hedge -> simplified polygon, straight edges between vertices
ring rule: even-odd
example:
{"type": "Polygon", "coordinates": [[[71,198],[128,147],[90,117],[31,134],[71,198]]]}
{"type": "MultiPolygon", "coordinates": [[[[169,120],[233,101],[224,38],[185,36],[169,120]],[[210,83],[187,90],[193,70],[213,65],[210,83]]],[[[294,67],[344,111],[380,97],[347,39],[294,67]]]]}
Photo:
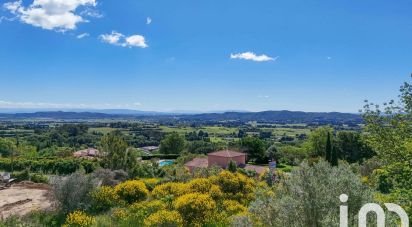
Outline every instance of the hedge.
{"type": "Polygon", "coordinates": [[[64,175],[74,173],[82,167],[88,174],[92,172],[99,166],[99,162],[95,160],[73,159],[55,158],[57,159],[15,159],[12,166],[10,158],[0,158],[0,170],[9,171],[22,171],[28,169],[32,172],[38,172],[50,174],[60,174],[64,175]]]}

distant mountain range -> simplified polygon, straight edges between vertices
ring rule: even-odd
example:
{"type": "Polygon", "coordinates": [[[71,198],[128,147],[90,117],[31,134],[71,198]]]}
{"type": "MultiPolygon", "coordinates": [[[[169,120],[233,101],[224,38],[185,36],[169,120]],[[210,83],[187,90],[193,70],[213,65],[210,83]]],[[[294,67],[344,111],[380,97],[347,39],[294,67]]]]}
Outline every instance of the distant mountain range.
{"type": "Polygon", "coordinates": [[[0,113],[0,120],[11,120],[16,119],[20,120],[27,119],[69,120],[111,119],[142,120],[177,120],[189,122],[210,122],[233,121],[245,122],[254,121],[266,123],[351,123],[355,124],[363,122],[360,114],[332,112],[314,112],[288,111],[284,110],[280,111],[245,112],[204,113],[200,114],[169,113],[140,111],[132,110],[93,110],[89,112],[85,111],[80,112],[74,111],[49,111],[26,113],[0,113]]]}

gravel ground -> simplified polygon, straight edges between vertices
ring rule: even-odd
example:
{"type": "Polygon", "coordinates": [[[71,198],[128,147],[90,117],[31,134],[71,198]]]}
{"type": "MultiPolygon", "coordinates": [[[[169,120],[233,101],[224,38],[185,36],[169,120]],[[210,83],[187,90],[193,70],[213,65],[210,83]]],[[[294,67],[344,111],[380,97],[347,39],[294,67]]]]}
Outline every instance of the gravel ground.
{"type": "Polygon", "coordinates": [[[52,202],[50,198],[50,191],[48,185],[27,183],[16,184],[6,189],[0,191],[0,218],[6,218],[12,215],[23,216],[33,211],[38,210],[44,210],[49,208],[52,206],[52,202]]]}

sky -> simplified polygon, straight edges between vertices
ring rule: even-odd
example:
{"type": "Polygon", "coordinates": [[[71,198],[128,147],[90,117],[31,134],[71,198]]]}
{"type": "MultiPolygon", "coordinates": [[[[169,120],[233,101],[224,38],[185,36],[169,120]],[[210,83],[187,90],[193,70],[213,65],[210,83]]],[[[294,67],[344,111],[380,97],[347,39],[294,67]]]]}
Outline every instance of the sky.
{"type": "Polygon", "coordinates": [[[399,86],[410,78],[412,65],[412,2],[404,0],[393,1],[385,0],[259,0],[255,1],[237,0],[48,0],[0,0],[0,108],[58,108],[127,109],[158,111],[284,110],[357,112],[362,108],[364,99],[381,102],[397,97],[399,86]]]}

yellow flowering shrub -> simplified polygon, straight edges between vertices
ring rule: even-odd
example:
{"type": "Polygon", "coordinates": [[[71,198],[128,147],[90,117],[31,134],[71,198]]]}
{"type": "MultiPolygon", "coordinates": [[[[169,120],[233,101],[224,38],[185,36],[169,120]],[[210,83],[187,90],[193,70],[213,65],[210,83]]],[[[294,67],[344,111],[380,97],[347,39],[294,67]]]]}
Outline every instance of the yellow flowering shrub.
{"type": "Polygon", "coordinates": [[[129,203],[129,204],[137,201],[141,201],[146,199],[149,193],[149,192],[145,185],[142,181],[138,180],[130,180],[119,184],[114,188],[115,192],[120,198],[121,199],[129,203]]]}
{"type": "Polygon", "coordinates": [[[81,211],[75,211],[67,215],[65,223],[63,226],[66,227],[87,227],[91,226],[95,223],[95,219],[91,216],[87,215],[85,212],[81,211]]]}
{"type": "Polygon", "coordinates": [[[173,211],[161,210],[157,212],[152,214],[147,218],[146,218],[144,222],[145,226],[166,227],[178,227],[183,226],[183,220],[180,214],[176,211],[173,211]]]}
{"type": "Polygon", "coordinates": [[[158,185],[153,189],[152,194],[153,197],[159,199],[165,198],[167,196],[172,196],[177,197],[182,195],[188,192],[188,188],[187,184],[181,183],[171,182],[169,182],[164,184],[158,185]]]}
{"type": "Polygon", "coordinates": [[[96,211],[105,211],[116,205],[119,201],[119,196],[118,196],[113,188],[109,186],[103,186],[98,188],[91,193],[92,205],[92,209],[96,211]]]}
{"type": "Polygon", "coordinates": [[[222,199],[224,195],[219,186],[215,185],[212,185],[209,190],[208,193],[215,201],[218,201],[222,199]]]}
{"type": "Polygon", "coordinates": [[[227,214],[229,216],[236,215],[241,213],[245,213],[247,210],[247,208],[238,202],[233,200],[224,200],[222,203],[222,207],[227,214]]]}
{"type": "Polygon", "coordinates": [[[142,180],[150,192],[151,191],[152,191],[156,185],[157,186],[160,182],[160,179],[156,178],[148,178],[146,179],[142,179],[142,180]]]}
{"type": "Polygon", "coordinates": [[[167,206],[165,203],[165,202],[158,200],[151,200],[153,201],[149,201],[137,202],[129,206],[129,212],[135,215],[142,216],[146,216],[156,212],[160,210],[163,210],[167,208],[167,206]]]}
{"type": "Polygon", "coordinates": [[[211,187],[212,187],[212,183],[209,179],[205,178],[196,178],[198,179],[194,179],[187,183],[188,187],[188,190],[191,192],[208,193],[211,187]]]}
{"type": "Polygon", "coordinates": [[[229,171],[221,171],[218,175],[210,177],[211,182],[219,186],[223,193],[226,199],[239,200],[243,203],[247,203],[253,199],[253,194],[255,186],[254,180],[250,178],[239,173],[233,173],[229,171]]]}
{"type": "Polygon", "coordinates": [[[127,211],[124,209],[120,208],[117,208],[113,209],[112,213],[112,217],[115,219],[119,220],[123,220],[127,218],[129,216],[127,211]]]}
{"type": "Polygon", "coordinates": [[[216,204],[214,200],[208,194],[194,193],[190,193],[177,198],[174,204],[175,209],[181,214],[186,224],[198,224],[204,222],[204,220],[212,216],[216,210],[216,204]]]}

